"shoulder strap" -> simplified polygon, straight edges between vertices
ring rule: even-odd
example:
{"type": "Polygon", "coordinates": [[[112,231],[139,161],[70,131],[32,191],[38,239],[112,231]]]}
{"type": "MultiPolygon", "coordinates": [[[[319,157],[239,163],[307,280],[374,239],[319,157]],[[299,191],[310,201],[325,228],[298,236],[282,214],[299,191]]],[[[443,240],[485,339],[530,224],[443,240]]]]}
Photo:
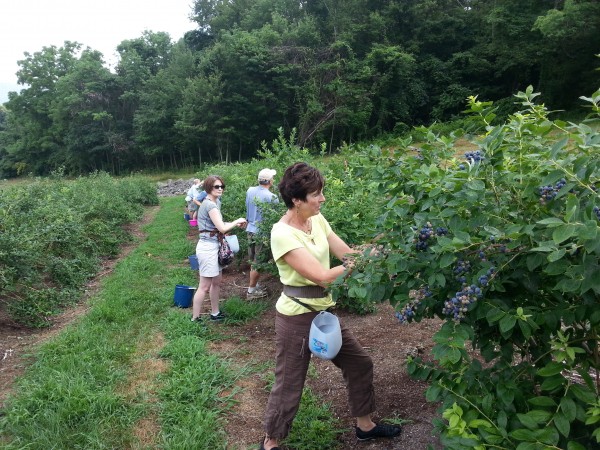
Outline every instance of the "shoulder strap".
{"type": "Polygon", "coordinates": [[[319,311],[309,305],[306,304],[301,301],[297,298],[292,296],[288,296],[289,298],[298,304],[309,310],[313,312],[319,312],[319,311]]]}

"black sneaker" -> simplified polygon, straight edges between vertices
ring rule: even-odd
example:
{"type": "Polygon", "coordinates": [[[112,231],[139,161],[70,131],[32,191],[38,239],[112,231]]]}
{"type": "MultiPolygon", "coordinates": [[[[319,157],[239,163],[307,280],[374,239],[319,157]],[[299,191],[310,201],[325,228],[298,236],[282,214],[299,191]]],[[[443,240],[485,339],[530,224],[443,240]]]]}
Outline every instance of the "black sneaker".
{"type": "Polygon", "coordinates": [[[356,435],[359,441],[365,441],[374,439],[379,438],[392,438],[399,435],[401,432],[401,427],[399,426],[384,424],[377,424],[374,428],[366,432],[362,430],[358,427],[355,427],[356,431],[356,435]]]}
{"type": "Polygon", "coordinates": [[[221,321],[225,319],[226,317],[226,315],[222,312],[221,311],[216,315],[210,314],[210,320],[213,321],[221,321]]]}

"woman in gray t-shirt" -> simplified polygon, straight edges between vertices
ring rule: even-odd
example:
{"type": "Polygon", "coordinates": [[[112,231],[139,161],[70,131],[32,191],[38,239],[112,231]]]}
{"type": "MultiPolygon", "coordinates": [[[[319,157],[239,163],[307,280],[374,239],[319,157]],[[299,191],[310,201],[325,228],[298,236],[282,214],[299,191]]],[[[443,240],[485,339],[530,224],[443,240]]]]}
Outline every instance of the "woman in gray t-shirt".
{"type": "Polygon", "coordinates": [[[193,299],[192,321],[199,321],[201,309],[205,296],[209,295],[211,303],[211,320],[222,320],[226,316],[219,310],[219,300],[222,268],[218,262],[218,233],[226,233],[236,227],[244,228],[246,224],[246,218],[240,218],[232,222],[224,222],[220,209],[221,202],[220,198],[224,192],[225,186],[223,179],[215,175],[211,175],[204,180],[203,186],[207,194],[198,211],[197,217],[199,230],[199,238],[196,251],[199,266],[200,282],[193,299]]]}

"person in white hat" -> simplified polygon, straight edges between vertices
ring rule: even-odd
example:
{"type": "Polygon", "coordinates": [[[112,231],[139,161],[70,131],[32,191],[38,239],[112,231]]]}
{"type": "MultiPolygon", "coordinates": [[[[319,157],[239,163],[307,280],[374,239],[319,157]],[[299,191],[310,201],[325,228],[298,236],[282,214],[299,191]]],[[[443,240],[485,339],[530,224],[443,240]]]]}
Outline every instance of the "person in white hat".
{"type": "Polygon", "coordinates": [[[271,192],[276,171],[268,168],[263,168],[258,175],[258,185],[250,187],[247,191],[246,198],[246,215],[247,225],[246,229],[248,238],[248,254],[251,265],[249,280],[249,285],[247,291],[247,299],[249,300],[261,298],[267,296],[267,291],[258,285],[260,274],[256,268],[256,264],[262,251],[262,245],[255,240],[255,234],[262,219],[260,204],[267,202],[278,203],[278,197],[271,192]]]}

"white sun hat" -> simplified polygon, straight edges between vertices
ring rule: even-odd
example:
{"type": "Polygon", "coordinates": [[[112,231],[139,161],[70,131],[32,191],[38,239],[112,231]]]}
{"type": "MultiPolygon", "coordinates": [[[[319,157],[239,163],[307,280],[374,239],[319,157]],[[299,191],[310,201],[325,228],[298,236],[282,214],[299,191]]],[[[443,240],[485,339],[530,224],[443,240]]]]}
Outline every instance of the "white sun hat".
{"type": "Polygon", "coordinates": [[[259,172],[258,177],[259,182],[262,181],[269,181],[273,179],[276,174],[276,171],[272,169],[266,168],[264,168],[259,172]]]}

